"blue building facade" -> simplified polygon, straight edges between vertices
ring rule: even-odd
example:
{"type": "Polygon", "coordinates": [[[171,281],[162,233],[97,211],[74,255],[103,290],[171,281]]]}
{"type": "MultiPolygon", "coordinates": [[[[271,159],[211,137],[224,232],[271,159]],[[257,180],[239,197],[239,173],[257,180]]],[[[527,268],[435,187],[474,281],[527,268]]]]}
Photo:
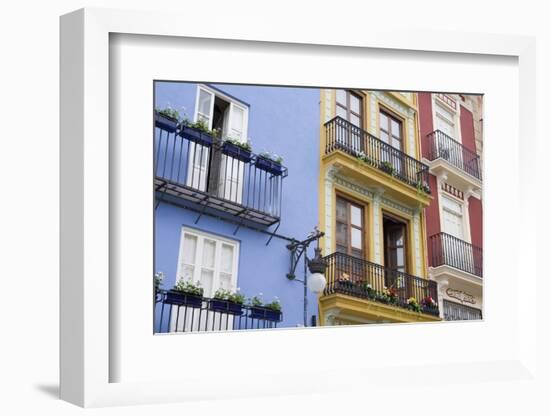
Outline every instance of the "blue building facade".
{"type": "MultiPolygon", "coordinates": [[[[164,274],[160,290],[169,291],[180,279],[201,282],[205,298],[211,298],[217,289],[236,290],[248,298],[259,295],[265,304],[278,297],[282,308],[282,320],[276,323],[276,327],[294,327],[304,324],[304,286],[286,278],[290,265],[289,239],[303,240],[318,224],[320,93],[319,89],[170,82],[155,82],[155,108],[159,110],[170,107],[191,124],[201,120],[206,129],[219,129],[219,138],[207,143],[193,131],[170,131],[171,127],[155,128],[155,271],[164,274]],[[225,139],[252,144],[252,155],[229,153],[222,143],[225,139]],[[281,156],[283,168],[260,166],[258,154],[266,151],[281,156]]],[[[189,308],[165,304],[160,294],[155,305],[155,332],[168,332],[200,329],[201,321],[208,325],[209,318],[213,329],[236,329],[243,326],[236,320],[248,319],[248,314],[211,317],[195,316],[208,313],[207,307],[189,308]]],[[[308,293],[308,322],[317,314],[317,301],[312,293],[308,293]]],[[[245,327],[273,327],[270,321],[258,320],[245,327]]],[[[301,263],[296,274],[300,280],[303,276],[301,263]]]]}

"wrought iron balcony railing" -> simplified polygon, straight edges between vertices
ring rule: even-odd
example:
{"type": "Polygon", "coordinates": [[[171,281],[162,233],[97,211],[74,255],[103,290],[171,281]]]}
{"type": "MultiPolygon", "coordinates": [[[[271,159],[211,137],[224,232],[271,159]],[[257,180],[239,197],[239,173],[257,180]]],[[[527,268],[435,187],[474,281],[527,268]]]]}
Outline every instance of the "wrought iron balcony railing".
{"type": "Polygon", "coordinates": [[[155,190],[192,204],[201,209],[209,207],[243,219],[249,220],[264,226],[272,225],[280,220],[281,213],[283,180],[287,175],[287,169],[279,164],[200,131],[181,126],[175,131],[166,130],[157,124],[155,131],[154,153],[155,190]]]}
{"type": "Polygon", "coordinates": [[[474,151],[470,150],[440,130],[436,130],[428,134],[427,139],[428,146],[427,151],[427,159],[432,161],[439,158],[444,159],[452,165],[477,179],[482,180],[481,171],[480,158],[474,151]]]}
{"type": "Polygon", "coordinates": [[[325,123],[326,139],[326,146],[325,153],[329,154],[337,150],[347,153],[356,158],[360,159],[366,163],[389,174],[403,182],[409,185],[429,193],[430,189],[428,181],[428,166],[388,144],[340,117],[336,117],[325,123]]]}
{"type": "Polygon", "coordinates": [[[342,253],[334,253],[324,257],[328,267],[326,272],[327,284],[324,295],[339,293],[362,298],[407,309],[416,309],[408,301],[413,297],[418,303],[417,311],[439,317],[437,282],[387,268],[377,264],[342,253]]]}
{"type": "Polygon", "coordinates": [[[182,294],[171,291],[159,290],[156,294],[156,303],[160,304],[160,313],[155,330],[156,333],[179,332],[202,332],[256,329],[276,328],[283,318],[283,313],[266,308],[242,305],[227,301],[182,294]]]}
{"type": "Polygon", "coordinates": [[[429,248],[431,260],[431,266],[436,267],[443,265],[447,265],[479,277],[483,277],[483,268],[482,249],[449,234],[445,233],[439,233],[429,237],[429,248]]]}

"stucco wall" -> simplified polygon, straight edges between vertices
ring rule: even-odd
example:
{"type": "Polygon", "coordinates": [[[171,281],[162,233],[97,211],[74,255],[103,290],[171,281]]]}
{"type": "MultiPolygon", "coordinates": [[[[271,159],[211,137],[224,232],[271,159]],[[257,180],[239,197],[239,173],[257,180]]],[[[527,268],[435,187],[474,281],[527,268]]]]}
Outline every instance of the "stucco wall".
{"type": "MultiPolygon", "coordinates": [[[[319,168],[319,101],[320,93],[319,89],[223,85],[212,85],[216,88],[250,105],[248,133],[255,153],[267,150],[281,155],[284,159],[283,163],[288,169],[288,176],[284,180],[282,201],[281,222],[278,234],[301,239],[305,238],[318,222],[318,204],[317,195],[319,168]]],[[[262,292],[266,301],[275,296],[279,297],[283,308],[284,320],[278,327],[291,327],[303,323],[303,288],[300,283],[288,281],[286,277],[289,268],[290,254],[286,247],[287,241],[275,238],[265,247],[269,236],[243,227],[234,235],[235,225],[205,215],[194,225],[198,213],[161,202],[155,213],[155,270],[165,272],[164,288],[168,289],[175,283],[181,230],[182,226],[194,228],[240,241],[239,265],[237,285],[248,297],[262,292]]],[[[156,83],[155,107],[161,108],[168,105],[193,120],[197,90],[197,84],[181,83],[156,83]]],[[[309,315],[317,314],[316,298],[310,293],[309,315]]],[[[302,275],[303,265],[298,268],[298,278],[302,275]]]]}

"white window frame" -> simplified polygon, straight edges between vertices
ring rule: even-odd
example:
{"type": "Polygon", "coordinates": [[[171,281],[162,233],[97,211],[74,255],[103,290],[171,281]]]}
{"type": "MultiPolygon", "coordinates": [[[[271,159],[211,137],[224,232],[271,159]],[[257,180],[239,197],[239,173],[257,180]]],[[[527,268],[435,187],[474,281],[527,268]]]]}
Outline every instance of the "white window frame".
{"type": "Polygon", "coordinates": [[[242,136],[241,141],[248,141],[248,117],[249,107],[241,102],[212,88],[210,88],[204,84],[198,84],[197,87],[195,102],[194,119],[195,122],[198,121],[199,111],[199,101],[200,91],[202,90],[212,95],[213,95],[214,99],[212,101],[210,111],[210,115],[208,128],[212,129],[213,114],[214,102],[216,97],[218,97],[229,103],[231,107],[236,106],[240,108],[244,111],[243,118],[243,132],[242,136]]]}
{"type": "Polygon", "coordinates": [[[466,204],[462,201],[456,198],[446,194],[440,192],[439,204],[440,208],[440,227],[441,231],[451,235],[453,234],[447,232],[445,228],[445,221],[444,217],[446,212],[456,215],[460,215],[462,218],[462,236],[461,240],[470,243],[471,237],[470,238],[468,204],[466,204]],[[450,208],[444,204],[445,198],[453,203],[457,204],[462,208],[460,213],[450,208]]]}
{"type": "MultiPolygon", "coordinates": [[[[204,293],[207,297],[212,296],[219,287],[219,278],[221,271],[220,257],[222,243],[233,247],[232,277],[230,290],[235,291],[237,287],[238,275],[238,266],[240,245],[239,241],[226,238],[213,234],[187,227],[182,227],[180,238],[180,243],[178,253],[176,282],[181,278],[183,273],[182,266],[184,242],[186,235],[191,235],[197,238],[197,246],[196,259],[202,259],[203,244],[199,241],[206,239],[212,240],[216,242],[214,271],[212,285],[212,293],[204,293]]],[[[194,268],[193,279],[194,284],[200,278],[200,270],[202,266],[196,260],[194,268]]]]}
{"type": "Polygon", "coordinates": [[[457,100],[457,107],[458,108],[454,109],[438,97],[436,93],[432,93],[432,116],[434,129],[437,129],[437,122],[438,114],[441,114],[442,118],[448,119],[447,114],[442,114],[436,110],[439,107],[453,116],[453,120],[449,120],[454,124],[454,134],[451,138],[458,142],[462,143],[461,131],[460,120],[460,104],[457,100]]]}

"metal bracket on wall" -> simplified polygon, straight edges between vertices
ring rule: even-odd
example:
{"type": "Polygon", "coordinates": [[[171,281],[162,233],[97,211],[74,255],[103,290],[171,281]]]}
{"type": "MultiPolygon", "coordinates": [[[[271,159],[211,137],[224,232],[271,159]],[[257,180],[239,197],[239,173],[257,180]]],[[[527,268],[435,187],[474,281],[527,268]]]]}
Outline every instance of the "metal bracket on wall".
{"type": "Polygon", "coordinates": [[[277,224],[276,228],[270,234],[270,236],[266,243],[266,245],[267,247],[270,243],[272,239],[276,234],[279,228],[281,223],[280,224],[280,220],[277,224]]]}

